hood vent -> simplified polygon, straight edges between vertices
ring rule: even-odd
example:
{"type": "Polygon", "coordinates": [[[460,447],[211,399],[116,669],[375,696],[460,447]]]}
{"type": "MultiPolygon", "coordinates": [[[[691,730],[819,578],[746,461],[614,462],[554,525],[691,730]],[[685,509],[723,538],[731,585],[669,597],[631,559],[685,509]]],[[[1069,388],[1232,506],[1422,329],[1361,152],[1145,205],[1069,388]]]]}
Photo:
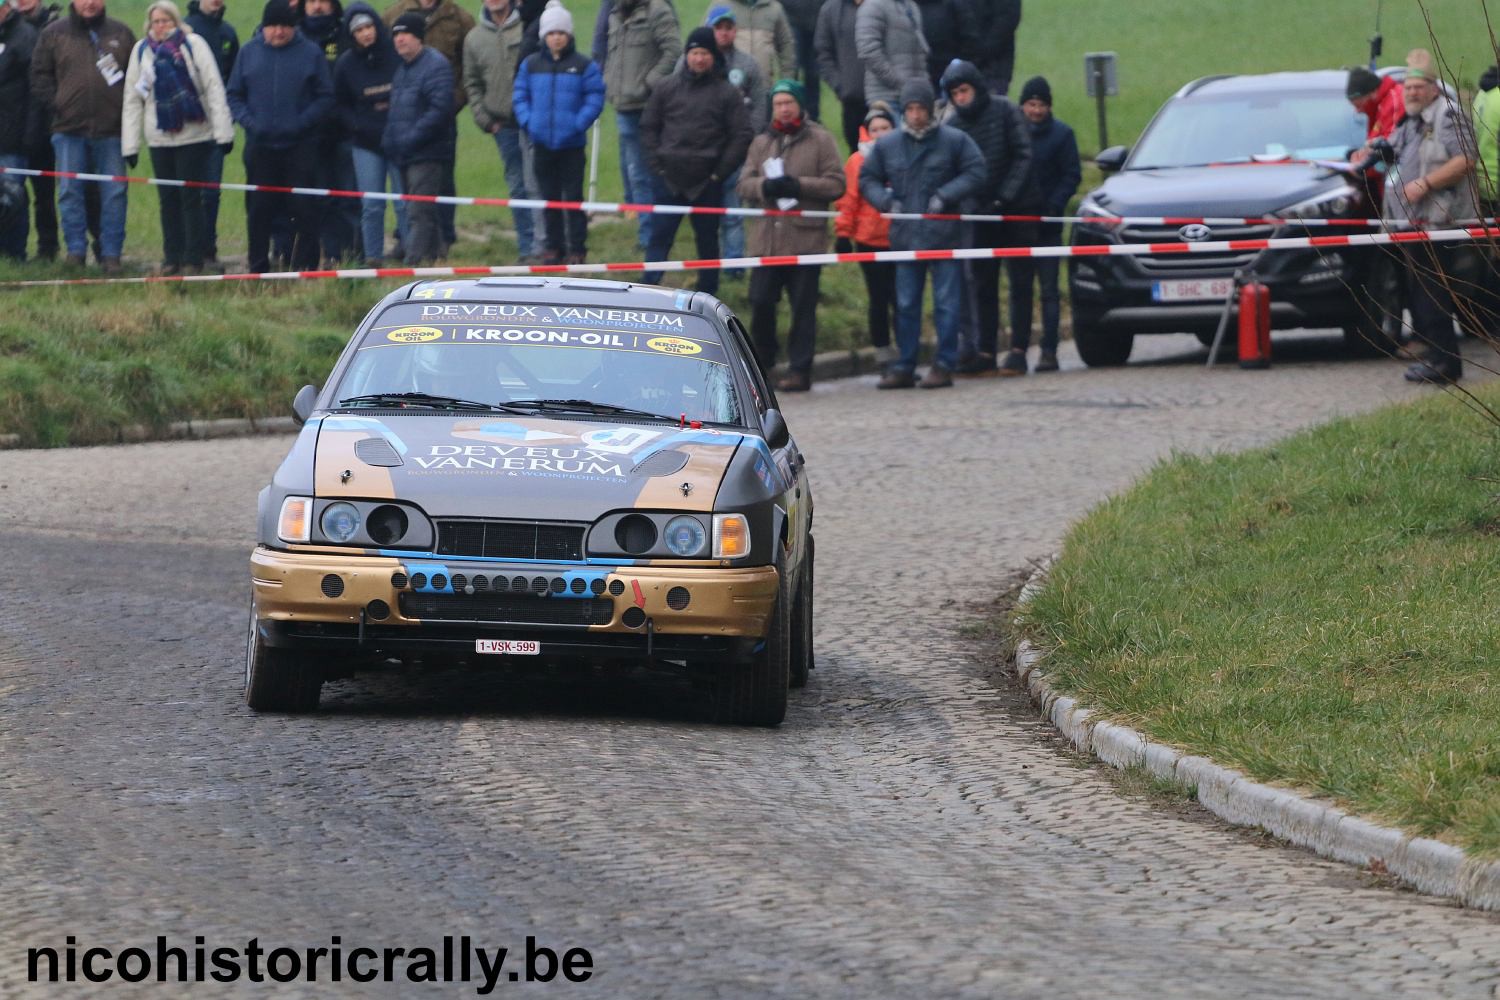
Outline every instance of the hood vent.
{"type": "Polygon", "coordinates": [[[354,448],[355,455],[365,464],[376,467],[398,467],[403,465],[403,461],[389,441],[382,437],[371,437],[356,442],[354,448]]]}
{"type": "Polygon", "coordinates": [[[687,464],[689,457],[687,453],[675,450],[662,450],[654,453],[635,466],[631,471],[631,476],[650,477],[670,476],[678,473],[687,464]]]}

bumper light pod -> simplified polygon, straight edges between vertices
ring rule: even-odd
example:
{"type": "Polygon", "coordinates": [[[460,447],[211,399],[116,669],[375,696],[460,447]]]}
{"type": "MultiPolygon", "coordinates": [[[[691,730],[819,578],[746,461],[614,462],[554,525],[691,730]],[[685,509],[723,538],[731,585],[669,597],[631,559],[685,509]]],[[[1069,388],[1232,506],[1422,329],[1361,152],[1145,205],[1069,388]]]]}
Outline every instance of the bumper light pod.
{"type": "Polygon", "coordinates": [[[713,545],[713,557],[723,559],[739,558],[749,554],[751,546],[748,522],[743,514],[720,514],[714,516],[713,545]]]}

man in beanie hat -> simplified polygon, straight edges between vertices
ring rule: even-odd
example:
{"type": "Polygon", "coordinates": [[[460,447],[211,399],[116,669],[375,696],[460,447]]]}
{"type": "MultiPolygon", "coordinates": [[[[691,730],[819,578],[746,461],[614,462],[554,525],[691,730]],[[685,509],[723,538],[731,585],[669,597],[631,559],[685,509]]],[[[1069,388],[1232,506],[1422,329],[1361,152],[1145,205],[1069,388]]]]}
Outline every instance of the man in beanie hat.
{"type": "MultiPolygon", "coordinates": [[[[719,52],[712,27],[694,28],[684,45],[684,67],[655,86],[641,117],[642,147],[652,174],[654,203],[723,207],[723,181],[742,165],[751,138],[748,117],[740,91],[724,77],[724,56],[719,52]]],[[[682,215],[658,215],[652,220],[648,260],[668,260],[682,215]]],[[[699,259],[719,257],[718,218],[712,214],[690,216],[699,259]]],[[[699,271],[697,289],[716,294],[720,275],[715,268],[699,271]]],[[[662,272],[647,272],[646,283],[660,282],[662,272]]]]}
{"type": "MultiPolygon", "coordinates": [[[[385,192],[389,179],[393,193],[402,193],[399,168],[386,159],[382,143],[389,110],[392,82],[401,62],[383,22],[365,0],[355,0],[346,11],[346,25],[353,46],[338,58],[333,71],[336,109],[351,140],[358,191],[385,192]]],[[[383,267],[387,201],[371,198],[360,202],[360,243],[365,267],[383,267]]],[[[406,203],[398,200],[391,205],[396,215],[398,239],[404,242],[407,225],[406,203]]]]}
{"type": "MultiPolygon", "coordinates": [[[[1408,56],[1403,92],[1406,115],[1390,137],[1396,161],[1388,176],[1383,208],[1383,217],[1416,223],[1420,228],[1441,229],[1477,215],[1478,205],[1472,178],[1476,159],[1472,128],[1462,110],[1442,93],[1429,53],[1418,48],[1408,56]]],[[[1453,325],[1455,306],[1451,291],[1454,266],[1470,247],[1427,243],[1407,245],[1405,252],[1413,335],[1425,345],[1423,360],[1410,367],[1404,377],[1412,382],[1447,383],[1462,377],[1462,359],[1453,325]]]]}
{"type": "MultiPolygon", "coordinates": [[[[721,0],[715,10],[722,6],[735,18],[739,30],[735,42],[738,49],[756,60],[764,79],[794,78],[798,70],[798,41],[784,4],[779,0],[721,0]]],[[[703,23],[712,27],[716,22],[712,12],[703,23]]]]}
{"type": "MultiPolygon", "coordinates": [[[[824,128],[804,115],[802,84],[783,79],[772,88],[772,119],[768,128],[752,140],[738,186],[739,197],[749,205],[824,211],[844,193],[845,182],[834,137],[824,128]]],[[[788,371],[776,385],[779,391],[804,391],[810,388],[812,361],[815,349],[818,290],[821,267],[817,265],[759,268],[752,273],[749,296],[752,307],[751,336],[758,363],[764,372],[771,370],[777,356],[776,313],[783,291],[791,301],[792,319],[787,341],[788,371]]],[[[828,223],[821,218],[763,217],[751,221],[750,253],[759,257],[825,253],[828,249],[828,223]]]]}
{"type": "MultiPolygon", "coordinates": [[[[605,86],[599,67],[575,49],[571,16],[558,0],[551,0],[540,17],[539,28],[545,48],[524,60],[515,84],[514,109],[518,121],[531,140],[541,198],[553,201],[582,201],[585,161],[584,152],[588,131],[603,110],[605,86]]],[[[586,256],[587,219],[583,212],[546,209],[546,263],[583,263],[586,256]]]]}
{"type": "MultiPolygon", "coordinates": [[[[324,52],[297,32],[297,13],[286,0],[268,0],[263,10],[261,31],[241,49],[225,93],[235,121],[244,127],[247,141],[243,156],[248,183],[285,187],[317,185],[317,136],[333,107],[331,74],[324,52]]],[[[248,262],[250,272],[269,270],[272,229],[280,219],[294,235],[290,253],[292,269],[315,269],[319,261],[318,229],[322,207],[317,198],[254,191],[246,195],[248,262]]]]}
{"type": "MultiPolygon", "coordinates": [[[[935,93],[925,74],[906,81],[901,91],[902,124],[876,142],[860,170],[860,192],[880,212],[956,213],[984,188],[987,176],[985,160],[974,140],[961,131],[933,120],[935,93]]],[[[937,354],[931,367],[919,384],[925,389],[952,386],[952,372],[958,361],[958,327],[962,296],[961,269],[957,260],[904,262],[897,265],[897,337],[900,355],[878,382],[882,390],[912,387],[920,344],[923,291],[928,270],[932,272],[934,317],[938,338],[937,354]]],[[[963,241],[963,224],[955,220],[893,220],[890,232],[892,250],[955,249],[963,241]]]]}
{"type": "MultiPolygon", "coordinates": [[[[1401,84],[1392,76],[1381,77],[1365,67],[1357,66],[1349,70],[1346,85],[1346,96],[1355,110],[1367,118],[1367,139],[1387,138],[1405,113],[1401,84]]],[[[1363,160],[1368,151],[1368,147],[1351,158],[1356,162],[1363,160]]]]}
{"type": "MultiPolygon", "coordinates": [[[[427,20],[421,13],[413,11],[399,16],[392,27],[392,41],[402,62],[392,78],[391,102],[381,146],[387,157],[401,169],[403,190],[410,195],[440,195],[444,168],[454,157],[456,138],[454,123],[452,68],[437,50],[427,47],[423,41],[427,20]]],[[[406,247],[406,264],[418,266],[437,260],[447,254],[436,203],[412,201],[408,207],[409,232],[406,247]]]]}

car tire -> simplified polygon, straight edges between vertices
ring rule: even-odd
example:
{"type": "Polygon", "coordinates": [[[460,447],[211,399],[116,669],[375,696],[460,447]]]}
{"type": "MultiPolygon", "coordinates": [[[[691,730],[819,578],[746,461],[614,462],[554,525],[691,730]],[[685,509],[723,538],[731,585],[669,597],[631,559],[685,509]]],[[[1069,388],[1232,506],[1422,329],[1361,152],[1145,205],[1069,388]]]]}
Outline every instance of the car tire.
{"type": "Polygon", "coordinates": [[[731,664],[721,669],[716,681],[716,719],[730,724],[775,727],[783,721],[787,705],[792,653],[792,597],[789,582],[783,573],[774,610],[771,616],[763,643],[747,663],[731,664]]]}
{"type": "Polygon", "coordinates": [[[1127,362],[1133,346],[1134,334],[1104,330],[1098,317],[1075,313],[1073,317],[1073,333],[1075,344],[1081,359],[1090,367],[1115,367],[1123,365],[1127,362]]]}
{"type": "Polygon", "coordinates": [[[815,667],[815,659],[813,635],[814,611],[814,542],[809,536],[806,566],[794,606],[791,628],[792,642],[789,676],[789,686],[794,689],[805,687],[808,682],[810,673],[815,667]]]}
{"type": "Polygon", "coordinates": [[[307,713],[317,710],[323,681],[322,674],[305,656],[294,651],[271,648],[261,642],[257,607],[252,600],[247,638],[244,694],[246,705],[259,712],[307,713]]]}

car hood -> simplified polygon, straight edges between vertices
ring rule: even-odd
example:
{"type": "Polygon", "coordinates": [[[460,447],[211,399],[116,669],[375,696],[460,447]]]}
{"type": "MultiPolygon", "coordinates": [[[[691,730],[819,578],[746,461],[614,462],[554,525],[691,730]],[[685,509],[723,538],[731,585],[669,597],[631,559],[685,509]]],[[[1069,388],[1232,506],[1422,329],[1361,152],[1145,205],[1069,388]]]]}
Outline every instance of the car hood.
{"type": "Polygon", "coordinates": [[[420,411],[400,416],[329,415],[318,430],[314,470],[315,488],[318,498],[400,499],[417,505],[432,517],[499,517],[544,520],[590,521],[611,510],[634,508],[711,511],[720,482],[743,435],[733,431],[681,428],[670,424],[572,420],[490,415],[456,418],[452,415],[420,411]]]}
{"type": "Polygon", "coordinates": [[[1107,211],[1123,215],[1208,216],[1252,217],[1275,212],[1347,184],[1343,175],[1328,176],[1328,169],[1305,163],[1278,163],[1130,170],[1111,176],[1090,197],[1107,211]]]}

